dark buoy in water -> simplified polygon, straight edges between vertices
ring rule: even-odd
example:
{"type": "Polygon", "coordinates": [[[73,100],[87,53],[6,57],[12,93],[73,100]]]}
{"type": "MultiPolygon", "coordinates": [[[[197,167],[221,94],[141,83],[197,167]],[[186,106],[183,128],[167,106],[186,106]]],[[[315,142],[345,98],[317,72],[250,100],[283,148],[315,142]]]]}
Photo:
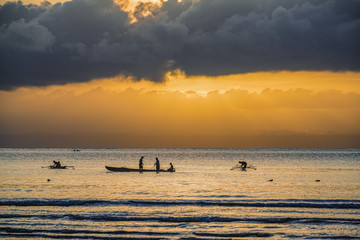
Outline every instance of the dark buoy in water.
{"type": "Polygon", "coordinates": [[[320,180],[315,180],[315,182],[320,182],[320,180]]]}
{"type": "Polygon", "coordinates": [[[48,182],[50,182],[50,179],[47,179],[48,182]]]}

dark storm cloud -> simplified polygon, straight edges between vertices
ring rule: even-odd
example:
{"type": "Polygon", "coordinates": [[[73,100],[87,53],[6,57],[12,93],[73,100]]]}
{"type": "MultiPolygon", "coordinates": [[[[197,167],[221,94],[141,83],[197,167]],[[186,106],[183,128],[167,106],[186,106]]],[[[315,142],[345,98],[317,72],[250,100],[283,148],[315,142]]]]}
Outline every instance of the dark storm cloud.
{"type": "Polygon", "coordinates": [[[339,71],[343,70],[360,71],[360,64],[360,0],[317,0],[312,1],[298,0],[211,0],[185,1],[169,0],[164,2],[159,6],[149,3],[140,3],[134,11],[135,21],[131,21],[131,16],[110,0],[74,0],[61,4],[51,5],[45,2],[40,6],[24,5],[20,2],[3,4],[0,8],[0,67],[1,89],[10,89],[18,86],[45,85],[73,82],[87,81],[96,78],[116,76],[121,74],[133,76],[136,80],[144,78],[154,81],[161,81],[166,72],[178,68],[192,75],[216,75],[260,71],[295,70],[326,70],[339,71]]]}
{"type": "Polygon", "coordinates": [[[190,32],[182,51],[177,57],[177,63],[180,68],[185,69],[188,74],[211,74],[215,75],[253,71],[292,70],[359,70],[360,50],[359,46],[360,38],[360,8],[359,1],[241,1],[234,0],[222,1],[209,0],[199,2],[181,16],[180,20],[189,28],[190,32]]]}

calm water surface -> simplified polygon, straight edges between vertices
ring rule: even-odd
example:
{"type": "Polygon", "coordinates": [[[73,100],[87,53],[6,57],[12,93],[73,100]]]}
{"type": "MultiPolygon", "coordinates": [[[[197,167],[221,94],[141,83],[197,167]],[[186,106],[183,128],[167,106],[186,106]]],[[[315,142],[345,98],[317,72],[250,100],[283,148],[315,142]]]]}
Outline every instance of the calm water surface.
{"type": "Polygon", "coordinates": [[[76,152],[71,149],[0,149],[0,237],[12,239],[19,237],[49,239],[262,239],[360,239],[360,150],[235,149],[82,149],[76,152]],[[124,166],[137,168],[140,156],[144,156],[145,168],[153,168],[155,157],[159,157],[162,168],[168,168],[171,161],[174,165],[177,171],[173,173],[164,172],[124,173],[106,171],[105,166],[124,166]],[[230,170],[239,160],[246,161],[250,164],[256,166],[257,170],[230,170]],[[65,165],[74,166],[74,169],[50,169],[46,168],[54,161],[60,161],[65,165]]]}

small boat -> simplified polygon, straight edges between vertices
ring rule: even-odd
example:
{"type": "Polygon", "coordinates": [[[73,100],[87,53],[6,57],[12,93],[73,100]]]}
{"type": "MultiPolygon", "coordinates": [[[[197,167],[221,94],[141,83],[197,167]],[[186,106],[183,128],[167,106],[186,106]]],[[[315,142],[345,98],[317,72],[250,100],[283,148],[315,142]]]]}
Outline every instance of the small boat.
{"type": "Polygon", "coordinates": [[[247,165],[247,167],[240,167],[242,166],[238,164],[236,165],[232,168],[229,170],[242,169],[240,170],[245,171],[249,169],[257,170],[255,166],[251,165],[247,165]]]}
{"type": "Polygon", "coordinates": [[[106,169],[110,171],[121,172],[175,172],[175,169],[171,170],[172,169],[164,170],[166,169],[161,169],[158,171],[154,169],[143,169],[141,170],[137,168],[118,167],[115,167],[105,166],[106,169]]]}
{"type": "Polygon", "coordinates": [[[50,169],[65,169],[68,167],[66,166],[49,166],[50,169]]]}
{"type": "Polygon", "coordinates": [[[67,169],[71,168],[74,169],[74,166],[59,166],[49,165],[51,166],[42,167],[42,168],[57,169],[67,169]]]}
{"type": "Polygon", "coordinates": [[[74,166],[67,166],[61,165],[60,161],[53,161],[54,164],[46,167],[42,167],[42,168],[57,169],[62,169],[73,168],[74,170],[74,166]]]}

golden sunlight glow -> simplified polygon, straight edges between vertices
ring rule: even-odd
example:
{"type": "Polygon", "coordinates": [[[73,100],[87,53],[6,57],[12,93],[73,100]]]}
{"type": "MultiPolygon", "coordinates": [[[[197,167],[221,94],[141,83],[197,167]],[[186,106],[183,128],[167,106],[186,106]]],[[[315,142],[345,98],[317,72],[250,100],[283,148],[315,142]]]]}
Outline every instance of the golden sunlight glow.
{"type": "Polygon", "coordinates": [[[93,81],[89,83],[70,84],[63,86],[53,86],[42,88],[22,88],[12,92],[0,92],[0,101],[3,116],[0,120],[0,129],[3,134],[80,134],[106,135],[116,145],[120,140],[108,136],[126,136],[127,141],[150,138],[156,141],[169,143],[168,138],[174,142],[168,146],[219,146],[210,142],[211,137],[230,147],[235,146],[241,136],[250,136],[258,134],[321,134],[360,134],[360,74],[351,72],[343,73],[317,72],[280,72],[278,73],[258,73],[216,77],[188,77],[181,73],[168,74],[168,82],[158,84],[145,81],[134,82],[129,79],[114,78],[93,81]]]}
{"type": "MultiPolygon", "coordinates": [[[[114,2],[122,5],[125,3],[126,3],[130,6],[133,7],[139,2],[151,2],[155,3],[157,2],[161,2],[161,0],[148,0],[144,1],[140,0],[114,0],[114,2]]],[[[40,4],[45,1],[43,0],[23,0],[21,1],[25,4],[40,4]]],[[[52,4],[61,3],[69,1],[70,0],[46,0],[52,4]]],[[[10,1],[8,0],[0,0],[0,4],[4,4],[5,3],[10,1]]]]}
{"type": "MultiPolygon", "coordinates": [[[[105,79],[96,79],[89,82],[43,87],[21,87],[14,90],[0,91],[0,146],[11,147],[31,146],[40,147],[207,147],[360,147],[360,72],[297,71],[260,72],[211,77],[207,76],[188,76],[179,69],[166,74],[164,82],[136,81],[131,77],[118,76],[105,79]]],[[[176,2],[171,2],[159,10],[165,0],[113,0],[126,14],[116,9],[116,15],[111,15],[95,27],[94,31],[100,34],[84,45],[91,50],[83,60],[92,64],[100,63],[100,73],[87,73],[68,75],[85,77],[94,76],[114,76],[114,66],[119,68],[117,72],[149,77],[152,64],[145,64],[145,70],[140,67],[141,63],[159,57],[158,70],[153,73],[160,80],[163,76],[160,67],[181,49],[175,38],[181,38],[180,45],[199,37],[216,20],[206,19],[206,27],[187,26],[184,22],[203,17],[208,5],[195,4],[180,17],[181,35],[172,34],[179,29],[172,27],[172,17],[179,13],[172,10],[176,2]],[[112,28],[122,31],[99,30],[115,20],[124,21],[124,24],[139,21],[133,33],[127,31],[133,27],[123,29],[116,24],[112,28]],[[159,35],[155,38],[140,36],[141,42],[130,37],[127,41],[127,35],[137,38],[144,25],[151,30],[151,34],[159,35]],[[158,37],[174,43],[169,45],[168,53],[163,55],[158,37]],[[99,39],[106,40],[108,34],[115,44],[95,44],[99,39]],[[134,50],[145,43],[144,54],[134,50]],[[150,28],[145,24],[151,23],[161,24],[150,28]],[[187,34],[189,38],[185,41],[182,36],[187,34]],[[126,48],[121,47],[123,37],[126,48]],[[114,55],[110,53],[113,49],[118,49],[114,55]],[[154,19],[145,17],[154,14],[154,19]],[[131,54],[138,55],[133,60],[131,54]],[[108,60],[111,67],[107,69],[108,60]],[[166,17],[165,10],[170,12],[166,17]]],[[[25,61],[17,68],[15,63],[18,58],[10,50],[9,54],[15,57],[8,63],[22,73],[13,81],[11,76],[2,89],[10,88],[19,84],[37,84],[29,79],[36,79],[42,84],[51,84],[57,79],[40,79],[29,70],[31,66],[25,61]]],[[[41,50],[62,38],[47,29],[52,23],[43,26],[34,19],[27,23],[18,21],[32,32],[36,29],[45,34],[34,40],[30,38],[29,42],[37,42],[30,48],[38,53],[38,41],[41,50]]],[[[235,35],[243,20],[224,17],[219,11],[223,19],[215,35],[227,32],[226,28],[235,28],[228,33],[235,35]]],[[[12,38],[19,40],[18,33],[23,29],[9,23],[7,27],[8,34],[4,37],[11,46],[12,38]]],[[[80,51],[74,46],[83,43],[83,38],[72,37],[68,47],[58,49],[73,53],[80,51]]],[[[45,0],[23,0],[22,4],[44,4],[43,7],[49,7],[45,0]]],[[[84,14],[91,17],[92,11],[108,5],[96,6],[84,14]]],[[[68,2],[72,0],[47,0],[52,4],[68,2]]],[[[206,38],[200,37],[194,46],[186,48],[190,51],[206,38]]],[[[69,4],[64,16],[75,13],[69,4]]],[[[192,66],[187,57],[180,57],[179,66],[185,61],[192,66]]],[[[67,79],[66,74],[58,79],[74,82],[79,79],[67,79]]],[[[51,19],[50,9],[41,19],[51,19]]],[[[351,66],[340,66],[335,69],[357,69],[351,66]]],[[[239,38],[230,41],[226,36],[220,42],[231,43],[239,38]]],[[[287,29],[283,34],[276,37],[287,39],[287,29]]],[[[36,72],[42,71],[44,64],[39,64],[36,72]]],[[[20,1],[15,5],[10,5],[8,10],[21,5],[20,1]]],[[[196,74],[196,70],[183,66],[188,71],[196,74]]],[[[101,17],[109,12],[105,9],[101,9],[101,17]]],[[[185,4],[178,10],[185,9],[191,5],[185,4]]],[[[57,33],[63,32],[54,24],[57,33]]],[[[206,74],[205,68],[198,72],[206,74]]],[[[0,0],[1,5],[9,0],[0,0]]],[[[69,32],[75,32],[80,25],[69,32]]],[[[344,30],[344,36],[351,33],[344,30]]],[[[211,40],[207,46],[215,44],[211,40]]],[[[62,45],[60,41],[54,47],[62,45]]],[[[253,18],[249,12],[248,19],[253,18]]],[[[262,30],[265,25],[255,31],[262,30]]],[[[273,69],[262,67],[258,69],[273,69]]]]}
{"type": "Polygon", "coordinates": [[[69,84],[65,86],[51,86],[44,89],[70,89],[77,94],[85,92],[100,87],[107,91],[123,91],[130,88],[138,90],[145,89],[149,91],[178,91],[189,94],[195,93],[199,95],[206,96],[209,92],[218,91],[221,93],[233,89],[241,89],[246,91],[259,93],[266,89],[276,89],[285,90],[302,88],[314,91],[326,91],[335,89],[344,92],[360,92],[360,74],[352,72],[308,72],[304,71],[298,72],[267,72],[240,74],[214,77],[204,76],[187,76],[183,73],[179,71],[174,71],[176,72],[168,73],[166,77],[167,81],[163,83],[156,83],[148,81],[133,81],[132,78],[117,77],[105,79],[95,80],[88,83],[79,83],[69,84]]]}

